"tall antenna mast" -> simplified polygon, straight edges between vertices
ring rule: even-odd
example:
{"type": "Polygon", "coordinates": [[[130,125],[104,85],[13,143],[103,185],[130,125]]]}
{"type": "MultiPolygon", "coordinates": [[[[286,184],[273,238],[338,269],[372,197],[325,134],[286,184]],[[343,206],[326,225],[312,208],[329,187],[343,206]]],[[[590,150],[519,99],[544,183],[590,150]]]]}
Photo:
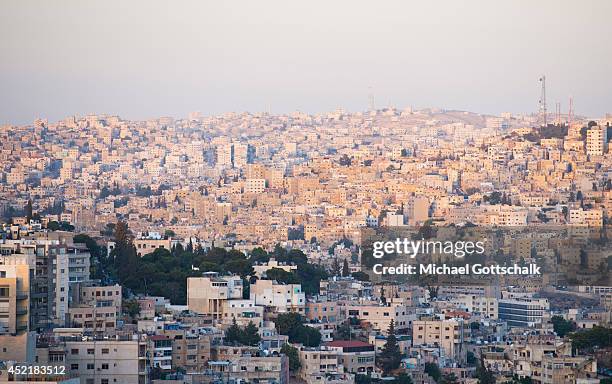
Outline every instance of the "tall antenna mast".
{"type": "Polygon", "coordinates": [[[543,120],[543,124],[546,128],[547,124],[547,116],[546,95],[546,86],[545,84],[546,80],[545,75],[542,75],[539,80],[541,83],[541,94],[539,102],[539,110],[541,115],[542,115],[543,120]]]}
{"type": "Polygon", "coordinates": [[[556,102],[556,124],[560,126],[561,124],[561,104],[560,102],[556,102]]]}
{"type": "Polygon", "coordinates": [[[571,95],[569,98],[568,121],[568,127],[571,127],[572,119],[573,121],[574,111],[573,102],[573,98],[571,95]]]}
{"type": "Polygon", "coordinates": [[[369,86],[368,89],[369,89],[369,93],[368,97],[369,101],[369,107],[370,111],[374,111],[375,109],[375,100],[372,86],[369,86]]]}

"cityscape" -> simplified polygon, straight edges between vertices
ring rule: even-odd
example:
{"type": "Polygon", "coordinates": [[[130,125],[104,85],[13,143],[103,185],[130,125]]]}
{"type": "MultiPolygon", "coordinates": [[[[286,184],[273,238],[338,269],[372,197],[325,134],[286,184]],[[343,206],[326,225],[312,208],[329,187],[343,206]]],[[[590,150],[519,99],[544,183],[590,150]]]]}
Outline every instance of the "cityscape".
{"type": "Polygon", "coordinates": [[[604,383],[609,381],[612,301],[609,272],[612,247],[592,239],[570,248],[570,240],[538,236],[535,230],[514,237],[508,232],[503,247],[512,260],[527,263],[549,260],[566,266],[574,285],[554,285],[549,281],[504,276],[495,281],[430,285],[387,279],[371,281],[361,245],[363,230],[389,227],[440,228],[469,226],[503,228],[571,227],[607,235],[612,199],[609,146],[610,116],[592,120],[570,115],[549,116],[545,127],[543,114],[489,116],[462,111],[397,109],[390,107],[353,113],[342,110],[319,114],[229,113],[215,117],[194,112],[185,117],[133,121],[106,115],[73,116],[53,123],[40,119],[29,125],[5,125],[2,130],[0,281],[2,303],[0,344],[4,378],[17,381],[35,379],[88,383],[240,383],[375,383],[604,383]],[[594,283],[585,270],[603,270],[606,281],[594,283]]]}
{"type": "Polygon", "coordinates": [[[609,0],[415,1],[395,0],[225,1],[203,0],[1,0],[0,5],[0,347],[0,383],[83,384],[612,384],[612,90],[609,0]]]}

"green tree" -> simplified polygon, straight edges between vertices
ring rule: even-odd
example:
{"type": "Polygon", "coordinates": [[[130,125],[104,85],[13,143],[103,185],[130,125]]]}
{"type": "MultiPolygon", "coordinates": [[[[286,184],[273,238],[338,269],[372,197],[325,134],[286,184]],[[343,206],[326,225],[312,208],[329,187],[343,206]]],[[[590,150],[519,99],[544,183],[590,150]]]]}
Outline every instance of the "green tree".
{"type": "Polygon", "coordinates": [[[437,382],[440,384],[459,384],[460,382],[454,373],[446,373],[441,376],[439,381],[437,382]]]}
{"type": "Polygon", "coordinates": [[[56,221],[49,221],[47,224],[47,229],[51,231],[56,231],[60,229],[60,226],[58,222],[56,221]]]}
{"type": "Polygon", "coordinates": [[[477,364],[477,360],[475,355],[473,352],[469,351],[467,353],[466,360],[468,365],[470,366],[474,366],[477,364]]]}
{"type": "Polygon", "coordinates": [[[572,342],[572,347],[577,350],[589,350],[595,347],[604,348],[612,347],[612,328],[608,328],[599,326],[596,326],[591,329],[578,331],[570,334],[569,336],[572,342]]]}
{"type": "Polygon", "coordinates": [[[286,355],[289,360],[289,371],[295,374],[301,367],[301,364],[299,358],[298,350],[294,347],[289,344],[285,343],[281,349],[281,353],[286,355]]]}
{"type": "Polygon", "coordinates": [[[337,257],[334,257],[334,258],[331,269],[332,269],[332,275],[335,276],[340,276],[341,272],[341,268],[337,257]]]}
{"type": "Polygon", "coordinates": [[[481,355],[480,363],[476,370],[476,375],[479,384],[495,384],[496,381],[493,372],[486,367],[484,363],[484,359],[481,355]]]}
{"type": "Polygon", "coordinates": [[[243,277],[253,274],[253,269],[249,261],[245,259],[230,259],[225,265],[225,269],[230,272],[239,275],[243,277]]]}
{"type": "Polygon", "coordinates": [[[426,363],[425,364],[424,371],[437,382],[441,377],[441,372],[437,364],[428,362],[426,363]]]}
{"type": "Polygon", "coordinates": [[[297,274],[300,280],[302,286],[302,290],[307,294],[314,295],[319,293],[320,285],[320,281],[323,279],[327,279],[328,275],[324,268],[320,266],[315,265],[307,263],[298,264],[297,274]]]}
{"type": "Polygon", "coordinates": [[[280,268],[272,268],[266,271],[266,275],[267,279],[274,280],[280,283],[289,284],[297,284],[302,283],[298,277],[295,273],[286,271],[280,268]]]}
{"type": "Polygon", "coordinates": [[[33,217],[33,211],[32,200],[30,199],[28,199],[25,209],[26,220],[29,222],[33,217]]]}
{"type": "Polygon", "coordinates": [[[553,316],[551,319],[555,333],[560,337],[564,337],[576,329],[576,325],[572,321],[566,320],[561,316],[553,316]]]}
{"type": "Polygon", "coordinates": [[[351,338],[351,329],[350,322],[347,320],[342,323],[342,324],[338,326],[334,334],[334,340],[350,340],[351,338]]]}
{"type": "Polygon", "coordinates": [[[250,346],[255,346],[259,345],[261,338],[258,333],[258,329],[254,323],[251,320],[244,329],[241,341],[242,341],[242,344],[250,346]]]}
{"type": "Polygon", "coordinates": [[[407,374],[405,373],[400,373],[400,374],[396,376],[394,381],[392,382],[395,384],[413,384],[412,378],[407,374]]]}
{"type": "Polygon", "coordinates": [[[136,299],[131,299],[133,300],[128,300],[124,302],[123,307],[124,307],[124,311],[131,319],[135,319],[140,313],[141,309],[140,304],[136,299]]]}
{"type": "Polygon", "coordinates": [[[295,329],[302,325],[301,318],[300,314],[294,313],[281,313],[274,322],[278,333],[289,336],[295,329]]]}
{"type": "Polygon", "coordinates": [[[350,276],[350,272],[347,259],[344,259],[343,262],[342,271],[342,275],[343,277],[347,277],[350,276]]]}
{"type": "Polygon", "coordinates": [[[242,338],[242,331],[239,326],[238,326],[235,318],[232,319],[232,324],[225,332],[225,334],[224,341],[231,344],[240,343],[242,338]]]}
{"type": "Polygon", "coordinates": [[[69,223],[64,221],[63,220],[60,224],[60,230],[65,231],[74,231],[75,227],[69,223]]]}
{"type": "Polygon", "coordinates": [[[90,254],[90,274],[93,279],[100,279],[104,278],[103,270],[105,266],[106,260],[101,248],[93,238],[86,234],[78,234],[74,236],[73,241],[75,243],[85,244],[90,254]]]}
{"type": "Polygon", "coordinates": [[[357,271],[352,273],[351,276],[357,280],[362,281],[369,281],[369,275],[366,273],[361,271],[357,271]]]}
{"type": "Polygon", "coordinates": [[[400,365],[401,361],[401,354],[395,333],[394,324],[394,320],[392,319],[389,325],[387,338],[382,351],[378,360],[383,371],[387,374],[393,370],[397,369],[400,365]]]}
{"type": "Polygon", "coordinates": [[[118,221],[115,227],[114,235],[115,239],[115,247],[112,253],[114,261],[114,266],[121,281],[129,281],[134,279],[138,275],[138,265],[139,259],[136,254],[136,250],[133,244],[133,239],[126,222],[122,221],[118,221]]]}
{"type": "Polygon", "coordinates": [[[266,251],[260,247],[259,247],[252,249],[249,260],[254,264],[257,263],[264,263],[269,261],[270,257],[266,251]]]}
{"type": "Polygon", "coordinates": [[[315,347],[320,345],[321,339],[321,334],[317,329],[303,325],[302,323],[302,319],[300,315],[296,313],[283,313],[278,315],[277,319],[275,321],[276,328],[279,334],[287,335],[290,343],[300,343],[310,347],[315,347]]]}

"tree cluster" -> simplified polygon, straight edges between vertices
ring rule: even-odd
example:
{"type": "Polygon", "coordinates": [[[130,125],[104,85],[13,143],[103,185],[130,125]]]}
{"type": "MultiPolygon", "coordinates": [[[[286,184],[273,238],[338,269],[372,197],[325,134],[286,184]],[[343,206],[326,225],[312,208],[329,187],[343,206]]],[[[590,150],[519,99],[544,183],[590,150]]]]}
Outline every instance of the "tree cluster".
{"type": "MultiPolygon", "coordinates": [[[[115,247],[106,261],[98,252],[99,266],[105,270],[99,274],[106,274],[110,277],[135,293],[139,293],[163,296],[169,298],[173,304],[186,304],[186,281],[189,276],[200,276],[203,271],[213,271],[240,275],[243,279],[245,286],[244,294],[247,299],[249,283],[254,274],[253,265],[259,262],[266,262],[272,257],[281,262],[297,264],[297,272],[292,272],[288,275],[278,271],[271,272],[271,277],[283,282],[301,284],[304,292],[310,294],[318,294],[320,281],[327,278],[327,272],[320,266],[309,264],[306,256],[302,251],[293,249],[289,251],[277,245],[274,251],[269,254],[261,248],[254,249],[249,257],[238,250],[227,250],[223,248],[214,248],[207,250],[196,248],[190,243],[186,248],[179,244],[172,249],[157,248],[152,252],[139,258],[133,243],[133,238],[126,223],[121,221],[113,226],[107,227],[114,232],[115,247]],[[192,268],[197,266],[199,271],[192,268]]],[[[88,246],[94,246],[89,242],[88,246]]]]}
{"type": "Polygon", "coordinates": [[[246,327],[242,328],[237,325],[235,317],[231,326],[226,330],[224,339],[226,343],[230,343],[235,344],[251,346],[258,346],[261,339],[260,335],[258,333],[258,328],[251,320],[246,327]]]}
{"type": "Polygon", "coordinates": [[[316,329],[303,324],[302,317],[296,313],[283,313],[278,315],[277,319],[274,321],[278,334],[287,335],[290,343],[299,343],[309,347],[316,347],[320,345],[321,341],[321,333],[316,329]]]}

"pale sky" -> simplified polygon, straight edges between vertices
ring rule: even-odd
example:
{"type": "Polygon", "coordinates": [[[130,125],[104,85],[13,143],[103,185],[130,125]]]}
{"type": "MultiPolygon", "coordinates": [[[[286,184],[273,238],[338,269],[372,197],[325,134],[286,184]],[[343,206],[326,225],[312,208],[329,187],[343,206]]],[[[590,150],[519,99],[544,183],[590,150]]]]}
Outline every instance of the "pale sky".
{"type": "Polygon", "coordinates": [[[383,1],[288,0],[200,1],[56,1],[0,0],[0,125],[29,123],[39,116],[53,121],[75,114],[106,113],[134,119],[168,116],[183,117],[193,110],[208,115],[230,111],[323,112],[342,107],[350,111],[367,110],[369,90],[371,86],[378,106],[436,107],[494,114],[506,111],[521,113],[536,111],[540,91],[539,74],[546,73],[549,110],[553,111],[558,100],[566,112],[569,96],[573,95],[576,113],[597,117],[612,111],[612,1],[527,0],[523,1],[383,1]]]}

